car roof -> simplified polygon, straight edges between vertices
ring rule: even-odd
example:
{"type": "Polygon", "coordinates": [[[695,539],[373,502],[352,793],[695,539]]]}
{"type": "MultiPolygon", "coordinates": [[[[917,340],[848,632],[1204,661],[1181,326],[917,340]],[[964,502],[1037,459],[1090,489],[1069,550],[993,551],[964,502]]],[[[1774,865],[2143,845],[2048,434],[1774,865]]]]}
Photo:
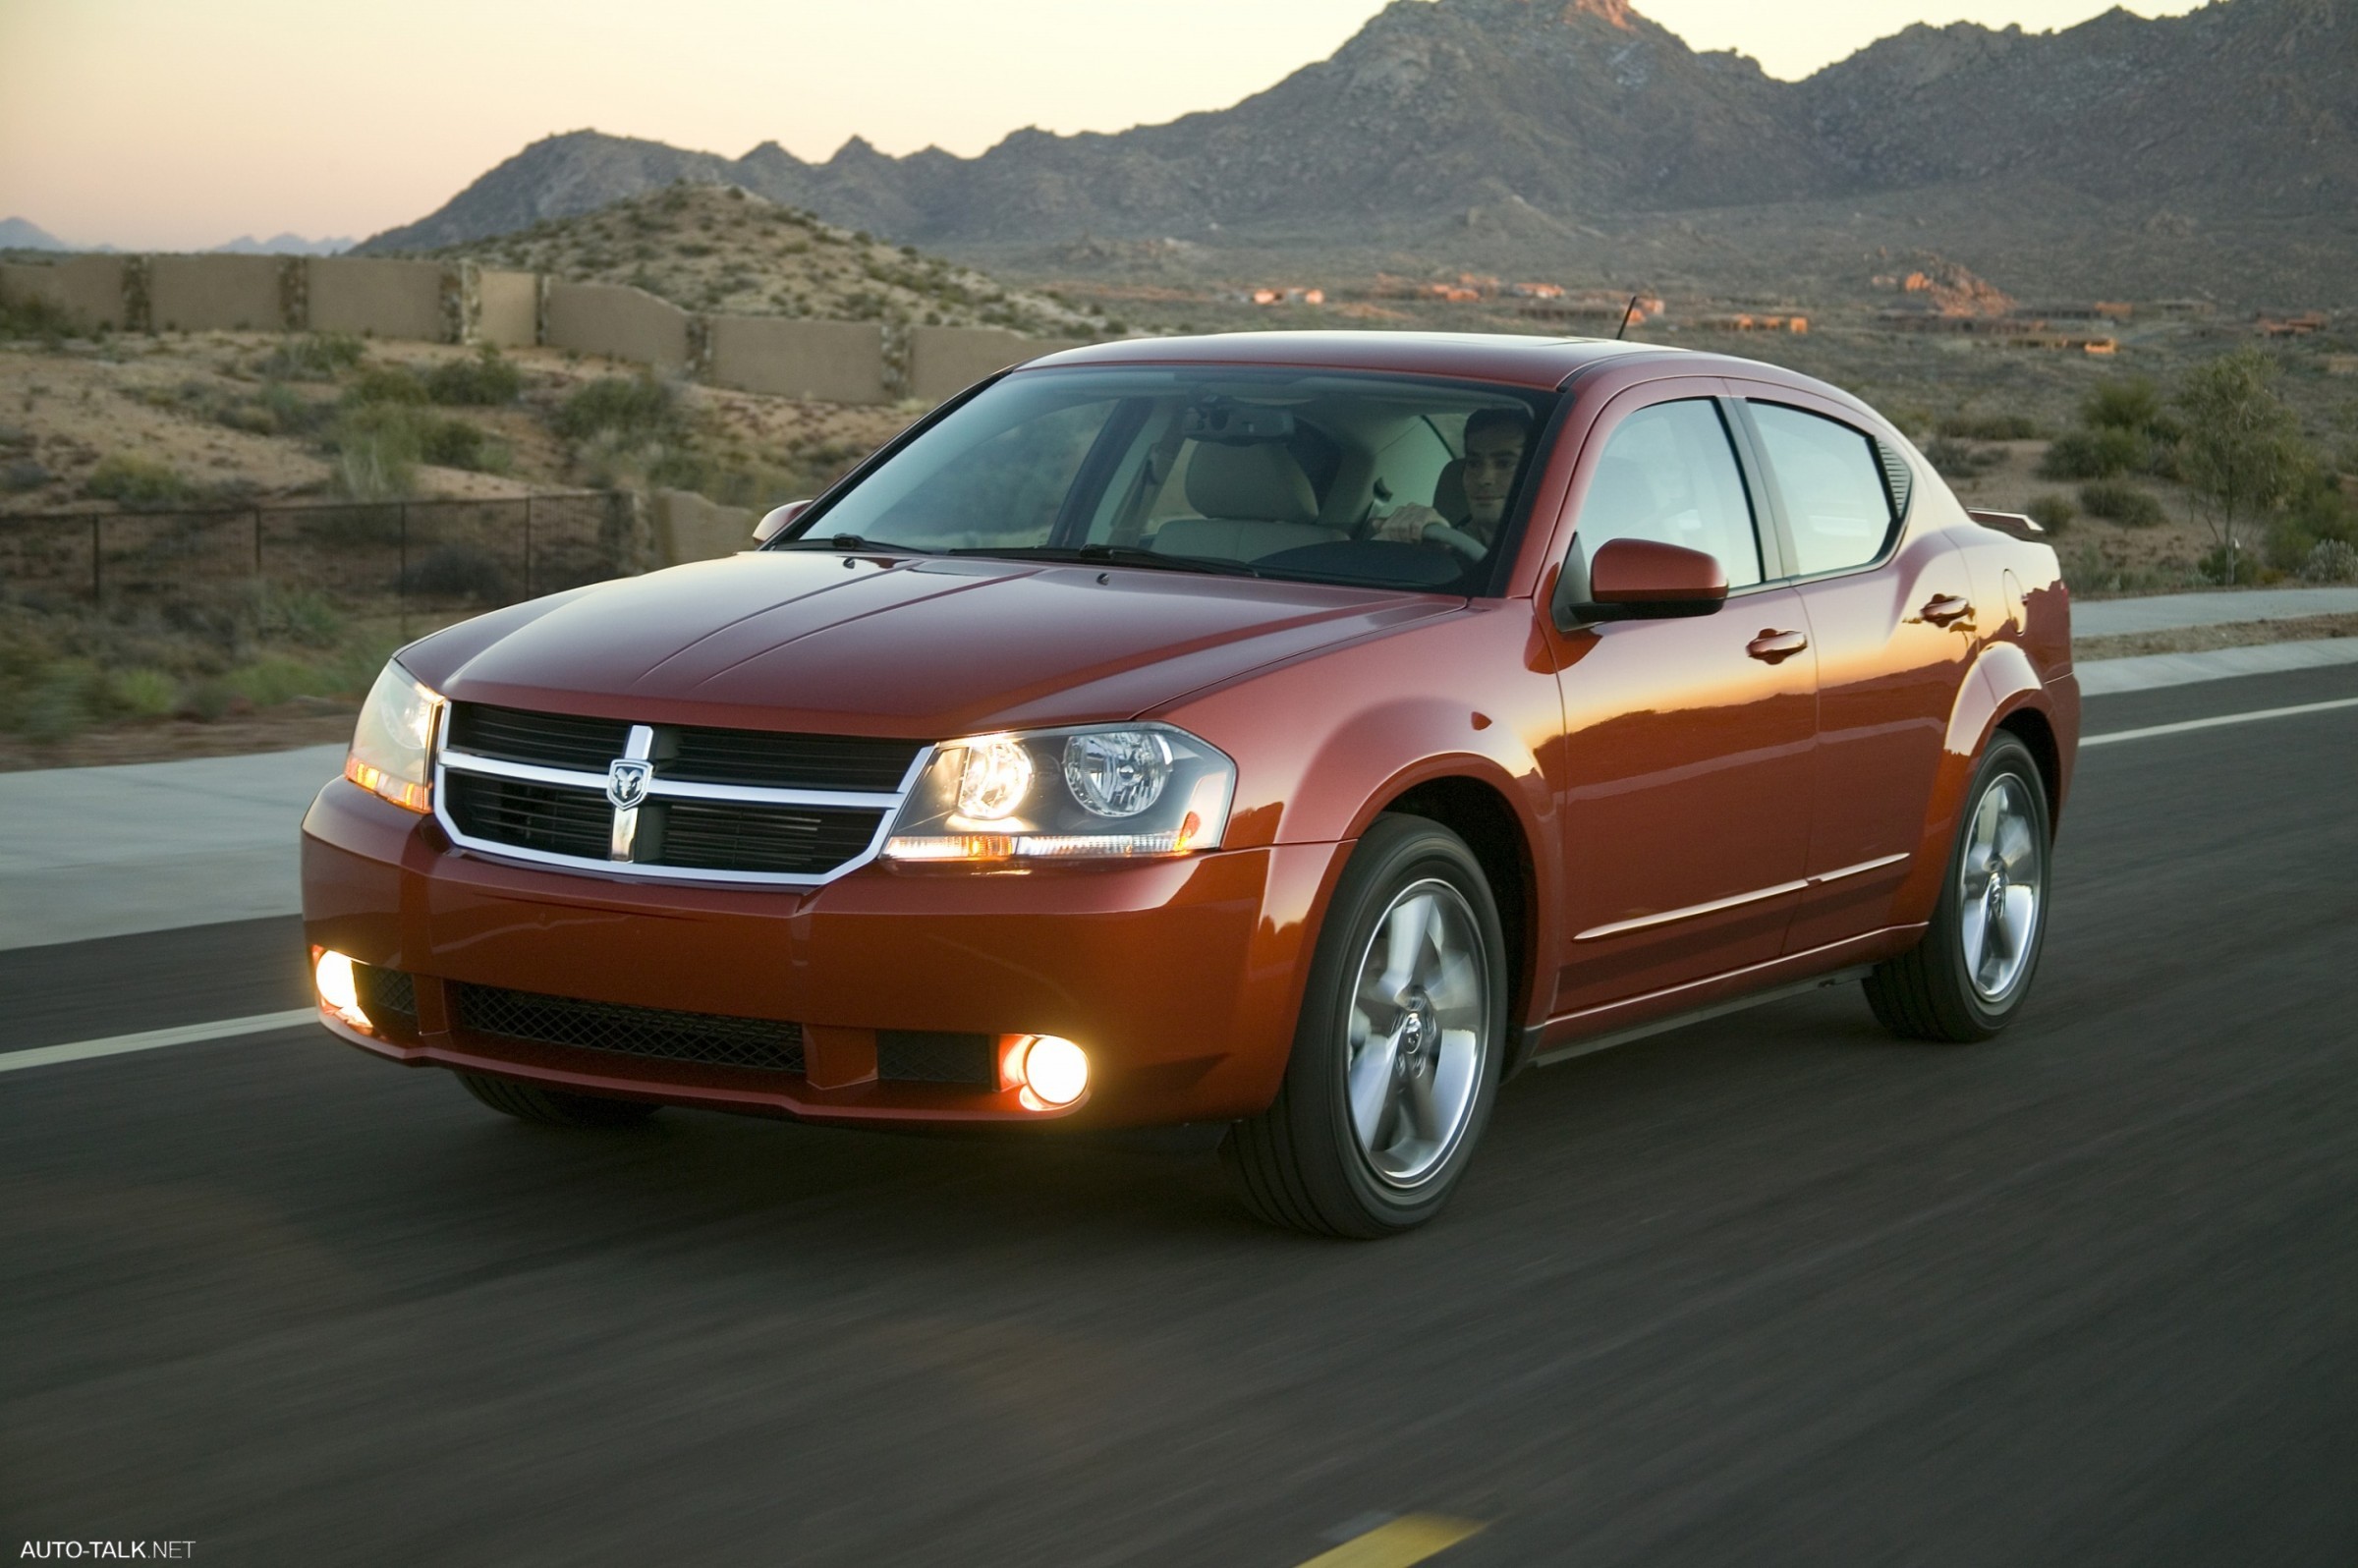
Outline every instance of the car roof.
{"type": "Polygon", "coordinates": [[[1064,350],[1028,363],[1028,367],[1191,364],[1387,371],[1443,375],[1538,388],[1554,388],[1580,370],[1607,361],[1681,353],[1661,346],[1596,339],[1464,333],[1367,331],[1274,331],[1130,339],[1064,350]]]}
{"type": "Polygon", "coordinates": [[[1850,404],[1856,400],[1806,375],[1782,366],[1712,352],[1695,352],[1667,345],[1588,338],[1501,334],[1349,330],[1341,331],[1269,331],[1128,339],[1062,350],[1026,363],[1022,367],[1204,364],[1379,371],[1446,376],[1541,389],[1555,389],[1580,373],[1611,364],[1643,381],[1656,375],[1735,375],[1820,391],[1850,404]]]}

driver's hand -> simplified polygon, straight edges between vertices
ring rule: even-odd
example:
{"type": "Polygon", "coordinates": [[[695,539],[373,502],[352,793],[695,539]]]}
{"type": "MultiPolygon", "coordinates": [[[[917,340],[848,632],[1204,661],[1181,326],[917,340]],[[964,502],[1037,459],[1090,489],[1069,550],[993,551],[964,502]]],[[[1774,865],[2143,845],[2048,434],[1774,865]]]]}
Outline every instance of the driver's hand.
{"type": "Polygon", "coordinates": [[[1433,525],[1447,526],[1445,519],[1432,507],[1411,503],[1402,506],[1378,522],[1371,539],[1413,543],[1423,541],[1427,528],[1433,525]]]}

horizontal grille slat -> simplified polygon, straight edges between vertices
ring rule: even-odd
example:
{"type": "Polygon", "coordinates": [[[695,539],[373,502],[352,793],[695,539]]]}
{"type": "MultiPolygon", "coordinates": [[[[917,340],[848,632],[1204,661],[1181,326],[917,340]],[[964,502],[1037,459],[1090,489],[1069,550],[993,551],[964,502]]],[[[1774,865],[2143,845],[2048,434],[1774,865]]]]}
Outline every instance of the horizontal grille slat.
{"type": "Polygon", "coordinates": [[[544,852],[603,860],[610,850],[613,812],[602,793],[450,770],[444,775],[449,812],[461,830],[473,838],[544,852]]]}
{"type": "Polygon", "coordinates": [[[463,751],[512,761],[584,769],[603,773],[610,761],[623,756],[631,726],[625,721],[571,715],[539,713],[475,703],[458,703],[453,706],[450,723],[450,744],[463,751]]]}
{"type": "Polygon", "coordinates": [[[784,873],[814,873],[829,869],[863,853],[874,836],[882,813],[874,811],[761,806],[736,803],[668,801],[648,810],[660,819],[650,835],[657,847],[641,853],[642,862],[690,868],[730,868],[784,873]]]}
{"type": "Polygon", "coordinates": [[[805,1073],[803,1034],[797,1023],[604,1003],[470,983],[450,986],[459,1026],[473,1034],[650,1059],[796,1074],[805,1073]]]}
{"type": "Polygon", "coordinates": [[[921,748],[913,742],[710,729],[687,728],[676,731],[672,752],[658,769],[662,777],[692,782],[783,788],[896,791],[921,748]]]}

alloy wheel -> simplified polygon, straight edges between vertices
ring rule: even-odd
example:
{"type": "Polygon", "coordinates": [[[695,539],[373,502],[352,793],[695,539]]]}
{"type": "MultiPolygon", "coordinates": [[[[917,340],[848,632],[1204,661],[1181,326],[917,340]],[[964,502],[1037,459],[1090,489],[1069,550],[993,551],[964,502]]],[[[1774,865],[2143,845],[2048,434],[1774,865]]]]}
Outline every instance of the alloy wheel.
{"type": "Polygon", "coordinates": [[[1465,897],[1447,881],[1427,878],[1401,889],[1376,924],[1361,962],[1352,995],[1344,1069],[1348,1113],[1361,1153],[1376,1176],[1392,1187],[1413,1188],[1439,1171],[1467,1129],[1489,1049],[1490,999],[1481,928],[1465,897]]]}

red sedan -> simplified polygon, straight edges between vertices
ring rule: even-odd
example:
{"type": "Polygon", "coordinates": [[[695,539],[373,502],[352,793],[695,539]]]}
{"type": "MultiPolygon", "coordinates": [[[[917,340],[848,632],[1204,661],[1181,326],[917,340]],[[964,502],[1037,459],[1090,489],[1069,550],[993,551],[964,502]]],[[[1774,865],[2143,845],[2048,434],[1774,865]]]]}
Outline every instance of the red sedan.
{"type": "Polygon", "coordinates": [[[1900,1036],[1967,1042],[2003,1029],[2032,987],[2079,722],[2066,595],[2051,549],[1974,520],[1895,428],[1849,395],[1773,366],[1632,344],[1403,334],[1255,335],[1129,342],[1055,355],[983,384],[923,420],[819,500],[778,509],[749,553],[545,597],[448,629],[402,650],[372,692],[346,767],[304,823],[305,914],[326,1026],[378,1056],[452,1069],[490,1106],[533,1121],[619,1125],[671,1103],[842,1124],[1224,1122],[1224,1157],[1247,1204],[1269,1220],[1330,1234],[1382,1235],[1430,1218],[1466,1169],[1499,1086],[1522,1069],[1833,979],[1861,978],[1876,1016],[1900,1036]]]}

